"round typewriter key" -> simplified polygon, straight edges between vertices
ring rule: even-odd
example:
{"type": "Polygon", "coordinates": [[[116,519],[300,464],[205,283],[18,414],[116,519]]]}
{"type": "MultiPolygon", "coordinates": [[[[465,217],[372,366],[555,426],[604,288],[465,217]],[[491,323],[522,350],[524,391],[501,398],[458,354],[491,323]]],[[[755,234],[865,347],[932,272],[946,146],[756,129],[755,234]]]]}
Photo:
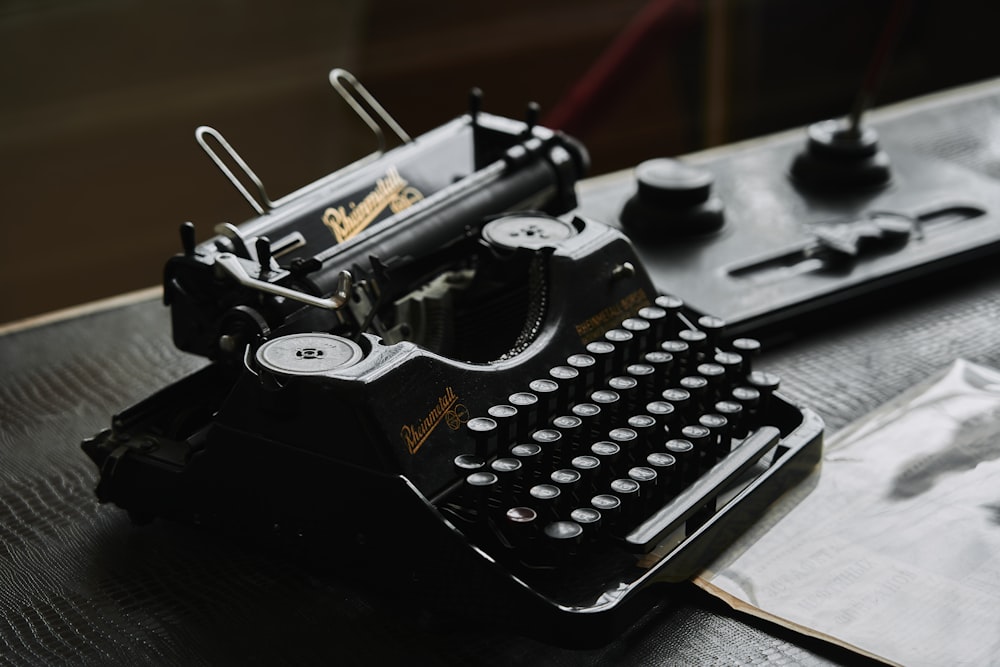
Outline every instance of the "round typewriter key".
{"type": "Polygon", "coordinates": [[[571,519],[582,525],[590,526],[594,526],[600,522],[601,518],[601,514],[597,509],[580,507],[573,510],[570,514],[571,519]]]}
{"type": "Polygon", "coordinates": [[[691,352],[695,354],[703,352],[707,349],[708,343],[708,336],[706,332],[696,329],[683,329],[678,332],[678,338],[687,343],[691,352]]]}
{"type": "Polygon", "coordinates": [[[693,445],[698,462],[698,466],[699,470],[704,470],[714,464],[714,459],[711,454],[712,446],[712,433],[708,428],[700,424],[690,424],[683,427],[680,433],[681,439],[687,440],[693,445]]]}
{"type": "Polygon", "coordinates": [[[533,508],[522,506],[509,508],[506,512],[505,515],[508,522],[518,524],[524,524],[534,522],[537,518],[537,513],[533,508]]]}
{"type": "Polygon", "coordinates": [[[587,429],[582,418],[575,415],[561,415],[553,419],[551,426],[562,434],[561,440],[562,446],[560,453],[564,454],[567,452],[572,453],[576,451],[587,437],[587,429]]]}
{"type": "Polygon", "coordinates": [[[711,432],[709,450],[715,461],[720,460],[728,454],[731,448],[730,434],[731,430],[728,419],[723,415],[716,413],[707,413],[699,416],[699,424],[711,432]]]}
{"type": "Polygon", "coordinates": [[[705,377],[698,375],[689,375],[679,379],[679,386],[689,392],[691,399],[691,403],[692,409],[698,410],[709,397],[709,381],[705,377]]]}
{"type": "Polygon", "coordinates": [[[637,315],[650,323],[650,335],[647,344],[654,345],[664,338],[666,334],[666,328],[668,312],[665,309],[654,305],[640,308],[637,315]]]}
{"type": "Polygon", "coordinates": [[[596,383],[595,374],[597,362],[595,358],[589,354],[573,354],[566,358],[567,365],[576,369],[580,374],[580,378],[577,384],[577,395],[573,400],[583,400],[589,391],[593,389],[596,383]]]}
{"type": "Polygon", "coordinates": [[[661,395],[662,399],[673,406],[675,410],[675,419],[686,417],[691,410],[693,403],[690,392],[685,389],[678,387],[673,387],[663,391],[661,395]]]}
{"type": "Polygon", "coordinates": [[[732,396],[744,409],[755,407],[759,403],[760,397],[760,393],[756,388],[744,386],[739,386],[732,389],[732,396]]]}
{"type": "Polygon", "coordinates": [[[676,471],[672,484],[674,493],[688,485],[697,474],[694,458],[695,452],[693,444],[687,439],[669,439],[665,445],[666,452],[674,457],[676,461],[675,467],[676,471]]]}
{"type": "Polygon", "coordinates": [[[612,343],[602,340],[598,340],[587,344],[586,348],[588,355],[592,357],[595,361],[593,369],[593,387],[602,384],[609,373],[616,347],[612,343]]]}
{"type": "Polygon", "coordinates": [[[780,384],[780,378],[776,374],[760,371],[753,371],[747,377],[747,381],[749,385],[757,389],[760,393],[760,402],[758,408],[759,413],[766,417],[774,393],[778,388],[780,384]]]}
{"type": "Polygon", "coordinates": [[[560,496],[561,491],[556,485],[542,483],[532,486],[529,490],[529,496],[534,507],[540,516],[552,518],[556,517],[556,506],[560,496]]]}
{"type": "Polygon", "coordinates": [[[521,461],[514,457],[502,457],[493,460],[490,464],[490,470],[498,477],[501,495],[504,502],[509,502],[512,496],[515,483],[519,477],[522,471],[523,465],[521,461]]]}
{"type": "Polygon", "coordinates": [[[558,430],[546,428],[548,429],[539,429],[533,432],[531,437],[536,442],[542,445],[554,444],[560,441],[563,435],[558,430]]]}
{"type": "Polygon", "coordinates": [[[513,457],[503,457],[495,459],[490,463],[490,467],[493,472],[499,476],[508,475],[508,474],[518,472],[522,467],[521,461],[513,457]]]}
{"type": "Polygon", "coordinates": [[[510,451],[510,456],[522,462],[522,476],[526,479],[536,476],[541,465],[542,453],[542,447],[536,443],[521,443],[513,446],[510,451]]]}
{"type": "Polygon", "coordinates": [[[533,508],[522,506],[508,508],[505,513],[506,533],[511,543],[516,547],[523,547],[536,537],[539,531],[538,522],[538,514],[533,508]]]}
{"type": "Polygon", "coordinates": [[[571,432],[583,425],[583,421],[578,415],[561,415],[553,419],[552,424],[553,428],[561,432],[565,435],[567,431],[571,432]]]}
{"type": "Polygon", "coordinates": [[[753,360],[759,355],[761,348],[761,343],[757,339],[749,338],[737,338],[731,342],[730,347],[743,357],[743,364],[740,371],[741,375],[749,375],[752,371],[753,360]]]}
{"type": "Polygon", "coordinates": [[[498,479],[497,475],[491,472],[484,471],[480,471],[469,474],[466,478],[466,482],[470,487],[483,488],[487,488],[491,487],[497,483],[498,479]]]}
{"type": "Polygon", "coordinates": [[[598,405],[601,409],[597,425],[598,428],[602,433],[612,421],[621,405],[621,396],[616,392],[611,390],[601,389],[592,393],[590,398],[592,403],[598,405]]]}
{"type": "Polygon", "coordinates": [[[712,362],[707,362],[698,365],[696,369],[697,377],[704,377],[708,384],[706,395],[706,401],[705,405],[710,405],[721,398],[726,389],[727,374],[725,366],[712,362]]]}
{"type": "Polygon", "coordinates": [[[568,502],[576,500],[576,494],[580,484],[582,477],[581,473],[577,470],[572,468],[563,468],[553,471],[550,475],[550,479],[551,483],[560,489],[560,496],[561,502],[568,502]]]}
{"type": "Polygon", "coordinates": [[[690,345],[683,340],[671,339],[661,342],[660,346],[660,350],[670,354],[673,356],[686,356],[690,351],[690,345]]]}
{"type": "MultiPolygon", "coordinates": [[[[575,380],[580,376],[580,371],[572,365],[559,365],[552,367],[549,371],[549,375],[558,382],[571,381],[575,380]]],[[[589,356],[587,355],[572,355],[575,356],[589,356]]]]}
{"type": "MultiPolygon", "coordinates": [[[[645,407],[647,413],[655,419],[659,428],[657,432],[657,437],[672,426],[675,420],[676,414],[676,409],[674,405],[664,400],[650,401],[645,407]]],[[[651,441],[651,445],[655,447],[658,443],[651,441]]]]}
{"type": "Polygon", "coordinates": [[[515,428],[518,411],[514,406],[505,404],[497,404],[488,408],[487,413],[498,424],[497,437],[497,441],[498,445],[497,450],[498,455],[505,455],[509,448],[515,428]]]}
{"type": "Polygon", "coordinates": [[[599,473],[601,462],[596,456],[590,455],[581,455],[573,458],[570,463],[571,468],[579,472],[581,476],[580,486],[588,489],[592,488],[595,480],[599,473]]]}
{"type": "Polygon", "coordinates": [[[628,478],[619,478],[611,482],[610,487],[611,491],[620,498],[631,498],[638,494],[641,485],[635,480],[628,478]]]}
{"type": "Polygon", "coordinates": [[[726,380],[730,383],[738,382],[744,375],[742,372],[744,365],[744,360],[741,354],[734,352],[721,351],[716,353],[714,357],[714,362],[724,368],[726,380]]]}
{"type": "Polygon", "coordinates": [[[572,366],[564,365],[560,365],[549,368],[549,376],[558,383],[559,388],[557,392],[556,409],[563,411],[567,409],[569,405],[579,399],[580,371],[572,366]]]}
{"type": "Polygon", "coordinates": [[[570,512],[570,519],[580,525],[584,531],[584,539],[594,538],[600,531],[602,523],[602,516],[599,510],[589,507],[578,507],[570,512]]]}
{"type": "Polygon", "coordinates": [[[633,352],[641,352],[647,350],[652,343],[652,327],[649,321],[640,317],[631,317],[624,320],[620,327],[633,335],[633,352]]]}
{"type": "Polygon", "coordinates": [[[560,520],[552,522],[546,525],[543,532],[547,542],[547,547],[558,565],[564,559],[576,554],[579,546],[583,540],[584,529],[575,521],[560,520]]]}
{"type": "Polygon", "coordinates": [[[650,415],[644,414],[637,414],[628,418],[627,423],[629,428],[637,434],[637,438],[634,446],[630,448],[628,452],[630,461],[635,462],[641,459],[651,448],[655,440],[662,431],[655,418],[650,415]]]}
{"type": "Polygon", "coordinates": [[[599,415],[601,411],[600,406],[594,403],[581,403],[574,405],[571,411],[576,416],[584,420],[590,419],[599,415]]]}
{"type": "Polygon", "coordinates": [[[626,367],[626,375],[635,379],[638,383],[637,391],[641,397],[641,402],[647,402],[656,396],[656,371],[653,365],[646,363],[635,363],[626,367]]]}
{"type": "Polygon", "coordinates": [[[654,370],[649,386],[650,394],[654,396],[666,386],[669,381],[674,364],[674,358],[672,354],[661,350],[654,350],[645,354],[643,358],[646,364],[650,365],[654,370]]]}
{"type": "Polygon", "coordinates": [[[537,414],[536,406],[538,402],[538,398],[535,394],[528,392],[518,392],[511,394],[508,398],[508,403],[518,410],[517,418],[517,428],[516,439],[525,439],[535,425],[537,414]]]}
{"type": "Polygon", "coordinates": [[[633,449],[639,445],[637,432],[631,428],[618,427],[610,430],[608,434],[608,440],[617,445],[622,453],[623,460],[627,461],[631,461],[634,457],[633,449]]]}
{"type": "Polygon", "coordinates": [[[729,424],[730,433],[731,437],[740,438],[746,437],[743,431],[743,406],[737,402],[732,400],[718,401],[714,406],[716,413],[720,414],[726,418],[729,424]]]}
{"type": "Polygon", "coordinates": [[[669,381],[674,382],[685,373],[689,363],[689,358],[692,354],[688,343],[681,340],[672,339],[661,342],[660,351],[668,353],[673,357],[673,363],[671,364],[670,373],[668,377],[669,381]]]}
{"type": "Polygon", "coordinates": [[[684,306],[683,300],[673,295],[665,294],[657,297],[654,301],[655,305],[671,313],[675,313],[681,310],[684,306]]]}
{"type": "Polygon", "coordinates": [[[556,429],[547,428],[534,431],[531,436],[532,440],[542,446],[542,457],[543,465],[547,466],[551,466],[561,442],[562,434],[556,429]]]}
{"type": "Polygon", "coordinates": [[[454,468],[457,475],[466,476],[471,473],[481,470],[485,467],[485,460],[475,455],[464,454],[454,457],[453,462],[454,468]]]}
{"type": "Polygon", "coordinates": [[[628,473],[628,478],[639,484],[639,497],[643,500],[650,500],[655,498],[658,481],[658,476],[656,470],[651,467],[645,466],[637,466],[630,469],[628,473]]]}
{"type": "Polygon", "coordinates": [[[614,376],[608,380],[608,385],[610,389],[618,394],[621,400],[618,404],[619,408],[631,412],[642,399],[639,390],[639,384],[637,378],[627,376],[614,376]]]}
{"type": "Polygon", "coordinates": [[[641,509],[640,484],[635,480],[628,478],[620,478],[612,481],[610,485],[610,489],[612,493],[621,499],[621,517],[628,524],[633,523],[641,509]]]}
{"type": "Polygon", "coordinates": [[[758,390],[760,394],[760,407],[765,410],[772,394],[779,388],[780,382],[780,378],[776,374],[760,371],[753,371],[747,377],[747,381],[750,386],[758,390]]]}
{"type": "Polygon", "coordinates": [[[621,501],[619,497],[609,494],[599,494],[592,497],[591,502],[592,507],[603,513],[605,512],[612,513],[620,507],[621,501]]]}
{"type": "Polygon", "coordinates": [[[608,330],[604,335],[605,340],[612,344],[615,347],[612,358],[613,369],[616,371],[624,367],[625,363],[633,357],[635,352],[635,345],[633,333],[621,328],[608,330]]]}
{"type": "Polygon", "coordinates": [[[619,445],[613,442],[607,441],[599,441],[592,444],[590,448],[591,454],[597,458],[601,464],[600,469],[604,475],[614,474],[615,467],[621,456],[621,449],[619,445]]]}
{"type": "Polygon", "coordinates": [[[544,532],[550,538],[562,541],[567,540],[577,542],[583,533],[583,529],[576,521],[556,521],[547,525],[544,532]]]}
{"type": "Polygon", "coordinates": [[[491,418],[485,417],[476,417],[469,420],[466,424],[466,428],[472,435],[475,445],[475,455],[479,458],[484,460],[489,457],[490,442],[496,439],[498,428],[497,422],[491,418]]]}
{"type": "Polygon", "coordinates": [[[627,376],[615,376],[609,379],[608,384],[611,390],[617,392],[621,395],[624,392],[630,391],[634,389],[638,386],[638,382],[635,377],[631,377],[627,376]]]}
{"type": "Polygon", "coordinates": [[[330,334],[318,333],[297,333],[275,338],[261,345],[256,354],[257,363],[261,368],[277,375],[290,376],[306,376],[327,373],[347,368],[356,364],[364,357],[362,348],[351,340],[330,334]]]}
{"type": "Polygon", "coordinates": [[[706,333],[708,340],[708,348],[712,349],[718,346],[726,326],[726,322],[722,319],[711,315],[703,315],[698,319],[697,324],[700,330],[706,333]]]}
{"type": "Polygon", "coordinates": [[[657,495],[662,498],[671,487],[676,464],[676,460],[674,456],[665,452],[652,452],[646,458],[646,465],[657,472],[657,495]]]}
{"type": "Polygon", "coordinates": [[[539,484],[531,487],[529,491],[529,495],[536,500],[547,501],[559,497],[560,491],[557,486],[550,484],[539,484]]]}
{"type": "Polygon", "coordinates": [[[711,382],[725,377],[726,373],[726,368],[721,364],[713,362],[700,363],[696,368],[697,375],[705,378],[711,382]]]}
{"type": "Polygon", "coordinates": [[[601,494],[591,497],[591,507],[601,513],[604,527],[613,526],[619,521],[621,513],[622,502],[620,498],[615,495],[609,494],[601,494]]]}
{"type": "Polygon", "coordinates": [[[657,305],[655,306],[648,306],[640,308],[637,315],[651,322],[651,323],[666,317],[668,312],[663,308],[657,305]]]}
{"type": "MultiPolygon", "coordinates": [[[[645,380],[650,378],[655,372],[654,366],[648,363],[636,363],[626,366],[626,376],[634,378],[640,383],[645,380]]],[[[666,353],[658,353],[662,355],[666,353]]]]}
{"type": "Polygon", "coordinates": [[[469,474],[466,478],[466,487],[469,491],[474,504],[480,517],[484,518],[487,512],[489,497],[498,484],[499,479],[495,473],[484,471],[480,471],[469,474]]]}
{"type": "Polygon", "coordinates": [[[747,386],[739,386],[732,389],[732,398],[743,407],[743,424],[744,430],[752,428],[757,416],[761,401],[761,394],[756,388],[747,386]]]}
{"type": "Polygon", "coordinates": [[[535,394],[538,399],[536,409],[537,409],[540,422],[547,422],[548,417],[555,408],[559,387],[558,383],[550,379],[537,379],[529,382],[529,388],[531,392],[535,394]]]}

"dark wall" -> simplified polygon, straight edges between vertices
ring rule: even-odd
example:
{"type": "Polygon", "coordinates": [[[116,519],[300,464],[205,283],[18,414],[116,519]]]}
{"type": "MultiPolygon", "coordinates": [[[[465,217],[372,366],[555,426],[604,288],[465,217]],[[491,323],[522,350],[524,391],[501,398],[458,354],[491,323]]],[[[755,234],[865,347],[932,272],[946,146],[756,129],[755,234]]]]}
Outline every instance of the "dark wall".
{"type": "MultiPolygon", "coordinates": [[[[803,124],[848,110],[890,3],[884,0],[845,0],[821,3],[796,0],[733,0],[662,2],[582,0],[411,3],[397,0],[297,1],[6,0],[0,7],[0,189],[4,210],[0,229],[0,322],[159,283],[163,261],[178,248],[177,225],[192,219],[204,238],[218,221],[240,222],[252,212],[194,144],[193,129],[204,123],[220,128],[263,178],[273,197],[289,192],[371,150],[372,140],[329,88],[325,75],[335,65],[352,70],[413,135],[462,112],[469,87],[483,87],[488,111],[521,117],[529,100],[551,113],[620,34],[638,34],[617,72],[572,125],[591,150],[595,174],[626,167],[648,157],[674,154],[803,124]]],[[[916,0],[879,100],[884,103],[1000,74],[992,43],[1000,9],[972,0],[916,0]]]]}

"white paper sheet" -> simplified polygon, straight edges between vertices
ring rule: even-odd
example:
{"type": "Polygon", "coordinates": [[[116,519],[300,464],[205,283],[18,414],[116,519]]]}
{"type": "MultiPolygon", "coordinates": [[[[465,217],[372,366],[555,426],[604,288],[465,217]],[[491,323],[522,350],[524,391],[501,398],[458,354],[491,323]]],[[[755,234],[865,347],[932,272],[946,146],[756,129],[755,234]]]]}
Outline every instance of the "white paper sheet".
{"type": "Polygon", "coordinates": [[[1000,372],[960,360],[951,367],[827,440],[823,463],[815,474],[776,504],[753,530],[708,568],[695,582],[735,607],[881,659],[905,665],[1000,665],[1000,372]]]}

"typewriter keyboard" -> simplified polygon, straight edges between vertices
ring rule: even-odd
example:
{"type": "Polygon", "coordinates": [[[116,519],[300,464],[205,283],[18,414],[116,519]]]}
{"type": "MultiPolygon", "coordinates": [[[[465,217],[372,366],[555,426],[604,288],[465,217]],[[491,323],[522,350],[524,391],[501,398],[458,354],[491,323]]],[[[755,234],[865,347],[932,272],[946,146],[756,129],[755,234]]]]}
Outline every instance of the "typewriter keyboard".
{"type": "Polygon", "coordinates": [[[467,422],[469,450],[453,459],[459,483],[444,505],[468,535],[494,556],[532,568],[559,569],[608,548],[635,554],[647,553],[679,531],[690,530],[714,514],[719,493],[746,475],[779,441],[782,432],[769,422],[778,377],[751,367],[761,345],[748,337],[723,342],[723,321],[710,316],[687,318],[681,300],[663,295],[610,331],[515,391],[467,422]]]}

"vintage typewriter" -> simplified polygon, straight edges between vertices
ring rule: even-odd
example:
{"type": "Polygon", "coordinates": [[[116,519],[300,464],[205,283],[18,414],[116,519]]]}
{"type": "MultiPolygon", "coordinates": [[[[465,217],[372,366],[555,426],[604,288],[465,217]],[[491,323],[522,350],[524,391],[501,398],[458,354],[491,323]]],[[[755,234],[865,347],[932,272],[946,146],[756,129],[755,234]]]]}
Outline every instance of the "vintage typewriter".
{"type": "Polygon", "coordinates": [[[588,165],[585,151],[570,138],[536,125],[532,109],[524,122],[486,114],[473,94],[469,113],[411,141],[351,75],[336,69],[330,79],[369,125],[392,129],[402,142],[274,203],[251,171],[216,130],[200,128],[198,139],[260,214],[240,226],[222,225],[212,239],[196,244],[193,226],[182,226],[182,250],[165,267],[164,291],[178,348],[212,359],[207,366],[115,416],[111,427],[82,444],[100,470],[97,498],[123,507],[138,524],[160,517],[267,540],[330,562],[352,561],[433,593],[427,600],[455,613],[487,616],[557,643],[584,645],[610,640],[675,583],[687,579],[750,524],[773,499],[803,478],[819,460],[823,425],[817,415],[780,395],[777,376],[752,367],[760,344],[752,338],[729,338],[723,321],[657,291],[627,237],[609,226],[574,214],[574,186],[588,165]],[[256,198],[241,184],[255,184],[256,198]]]}

